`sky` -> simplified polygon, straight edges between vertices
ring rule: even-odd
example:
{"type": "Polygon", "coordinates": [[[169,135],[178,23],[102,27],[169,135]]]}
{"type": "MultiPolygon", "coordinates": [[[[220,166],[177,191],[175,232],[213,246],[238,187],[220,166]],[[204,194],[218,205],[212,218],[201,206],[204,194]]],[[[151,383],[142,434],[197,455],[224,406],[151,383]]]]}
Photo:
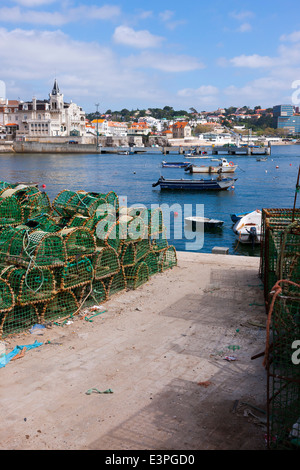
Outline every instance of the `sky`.
{"type": "Polygon", "coordinates": [[[33,96],[39,99],[48,99],[55,79],[66,102],[74,101],[88,113],[98,110],[103,114],[108,110],[160,108],[170,106],[177,110],[211,111],[221,108],[249,106],[271,107],[278,104],[300,104],[300,0],[243,0],[191,0],[187,2],[180,0],[143,0],[88,1],[84,0],[0,0],[0,95],[7,98],[31,101],[33,96]]]}

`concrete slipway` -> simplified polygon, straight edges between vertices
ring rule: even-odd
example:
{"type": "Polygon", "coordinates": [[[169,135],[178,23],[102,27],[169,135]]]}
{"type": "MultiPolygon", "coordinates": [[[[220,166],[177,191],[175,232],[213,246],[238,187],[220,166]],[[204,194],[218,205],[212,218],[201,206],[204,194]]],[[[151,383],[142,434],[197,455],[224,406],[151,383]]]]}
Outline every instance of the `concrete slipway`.
{"type": "Polygon", "coordinates": [[[163,450],[252,450],[265,449],[265,414],[261,411],[266,409],[266,372],[262,365],[263,358],[250,359],[255,355],[264,351],[266,314],[263,306],[263,293],[258,275],[259,258],[249,257],[178,252],[178,267],[152,277],[148,283],[135,290],[117,294],[104,304],[105,312],[94,317],[92,321],[84,321],[79,313],[70,324],[46,328],[43,335],[21,334],[5,340],[6,351],[10,351],[17,345],[31,344],[36,340],[43,343],[40,347],[26,351],[23,357],[10,362],[0,370],[0,449],[163,450]],[[233,356],[236,360],[227,360],[226,356],[233,356]],[[112,393],[96,393],[111,389],[112,393]],[[96,389],[90,394],[85,393],[92,388],[96,389]]]}

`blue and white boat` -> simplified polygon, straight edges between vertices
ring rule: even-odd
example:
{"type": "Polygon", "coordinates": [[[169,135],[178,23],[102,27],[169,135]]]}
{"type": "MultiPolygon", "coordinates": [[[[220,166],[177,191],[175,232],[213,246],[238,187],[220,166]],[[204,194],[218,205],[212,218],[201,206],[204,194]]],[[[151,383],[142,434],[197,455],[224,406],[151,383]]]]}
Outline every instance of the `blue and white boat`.
{"type": "Polygon", "coordinates": [[[162,167],[167,168],[187,168],[190,164],[190,162],[170,162],[162,161],[162,167]]]}
{"type": "Polygon", "coordinates": [[[152,184],[153,188],[159,185],[161,190],[197,190],[195,191],[204,190],[225,190],[232,186],[237,179],[237,178],[222,178],[200,179],[166,179],[161,176],[157,182],[152,184]]]}
{"type": "Polygon", "coordinates": [[[241,213],[235,214],[230,214],[231,219],[233,223],[235,223],[241,219],[241,218],[245,216],[250,212],[245,212],[241,213]]]}

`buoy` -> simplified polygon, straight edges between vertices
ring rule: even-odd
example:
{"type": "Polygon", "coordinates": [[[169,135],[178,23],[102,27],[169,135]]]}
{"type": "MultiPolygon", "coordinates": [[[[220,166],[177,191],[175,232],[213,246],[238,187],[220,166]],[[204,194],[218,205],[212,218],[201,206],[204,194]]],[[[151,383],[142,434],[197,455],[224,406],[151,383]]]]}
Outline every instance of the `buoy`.
{"type": "Polygon", "coordinates": [[[236,187],[232,185],[231,188],[234,189],[236,187]]]}
{"type": "Polygon", "coordinates": [[[290,165],[291,166],[292,166],[291,162],[290,165]]]}
{"type": "Polygon", "coordinates": [[[44,185],[43,183],[42,188],[45,189],[46,187],[45,183],[44,185]]]}
{"type": "Polygon", "coordinates": [[[174,212],[174,216],[177,217],[178,216],[178,212],[174,212]]]}
{"type": "Polygon", "coordinates": [[[277,165],[276,168],[277,169],[280,167],[277,165]]]}

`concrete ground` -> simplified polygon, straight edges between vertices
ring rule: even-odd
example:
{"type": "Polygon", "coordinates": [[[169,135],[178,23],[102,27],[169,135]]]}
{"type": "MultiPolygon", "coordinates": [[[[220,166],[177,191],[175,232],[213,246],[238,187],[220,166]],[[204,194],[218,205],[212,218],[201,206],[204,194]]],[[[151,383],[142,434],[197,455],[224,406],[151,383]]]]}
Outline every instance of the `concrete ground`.
{"type": "Polygon", "coordinates": [[[45,329],[43,335],[21,334],[5,340],[6,351],[10,352],[16,345],[32,344],[36,340],[43,343],[40,347],[26,351],[23,357],[9,363],[0,370],[0,449],[91,450],[254,450],[265,449],[266,372],[262,365],[263,358],[250,359],[255,355],[264,351],[266,314],[263,306],[263,293],[258,275],[259,258],[178,252],[178,267],[152,277],[149,282],[136,290],[119,293],[103,304],[105,312],[86,322],[79,313],[70,323],[45,329]],[[109,390],[113,393],[98,393],[109,390]]]}

